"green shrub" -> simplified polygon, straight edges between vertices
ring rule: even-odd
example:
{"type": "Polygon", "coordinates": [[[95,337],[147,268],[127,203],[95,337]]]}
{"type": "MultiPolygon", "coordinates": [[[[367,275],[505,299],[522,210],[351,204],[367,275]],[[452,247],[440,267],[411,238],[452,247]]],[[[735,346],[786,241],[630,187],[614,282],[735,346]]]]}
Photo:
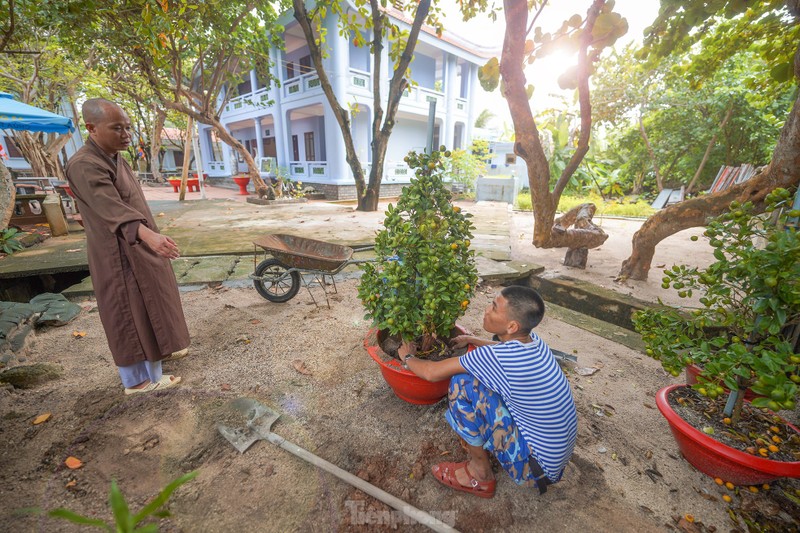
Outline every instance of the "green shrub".
{"type": "Polygon", "coordinates": [[[15,228],[7,228],[0,233],[0,249],[4,253],[10,255],[23,248],[22,244],[18,240],[19,231],[15,228]]]}
{"type": "MultiPolygon", "coordinates": [[[[645,200],[637,200],[633,202],[628,202],[615,200],[605,201],[601,196],[594,194],[590,194],[585,196],[562,195],[559,202],[558,211],[565,212],[578,205],[585,203],[594,203],[597,207],[596,216],[648,217],[657,212],[645,200]]],[[[532,201],[530,192],[520,192],[515,201],[515,209],[525,211],[532,211],[532,201]]]]}
{"type": "MultiPolygon", "coordinates": [[[[642,311],[635,315],[634,323],[646,344],[647,354],[660,361],[665,370],[677,376],[685,366],[695,364],[702,367],[696,391],[713,399],[724,393],[721,383],[733,390],[750,389],[766,397],[753,399],[753,405],[773,409],[794,409],[800,381],[800,357],[782,333],[786,327],[800,323],[800,237],[795,229],[782,227],[786,217],[800,215],[794,211],[779,214],[777,225],[754,216],[752,203],[732,202],[729,211],[710,223],[705,233],[714,251],[715,262],[704,269],[677,264],[664,272],[662,287],[677,290],[680,298],[691,298],[695,292],[701,293],[700,307],[679,309],[667,307],[642,311]]],[[[767,214],[789,207],[792,198],[787,190],[778,189],[767,196],[767,214]]],[[[735,425],[739,410],[737,406],[733,419],[735,425]]]]}
{"type": "Polygon", "coordinates": [[[477,281],[474,253],[470,248],[473,227],[467,214],[452,205],[450,192],[442,185],[446,166],[444,160],[452,155],[443,148],[429,155],[412,152],[404,159],[415,172],[409,186],[403,189],[396,206],[389,204],[384,222],[384,229],[377,234],[375,242],[377,262],[364,264],[358,291],[359,297],[375,326],[408,340],[423,338],[421,355],[434,338],[447,339],[458,318],[464,314],[477,281]]]}

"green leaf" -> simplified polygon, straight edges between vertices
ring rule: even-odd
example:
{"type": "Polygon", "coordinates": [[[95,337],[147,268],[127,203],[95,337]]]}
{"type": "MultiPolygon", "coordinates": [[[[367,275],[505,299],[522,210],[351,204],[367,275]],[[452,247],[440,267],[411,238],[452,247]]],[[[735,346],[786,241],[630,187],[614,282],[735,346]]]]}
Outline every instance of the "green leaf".
{"type": "Polygon", "coordinates": [[[133,530],[136,523],[131,515],[125,499],[116,483],[113,479],[111,483],[111,488],[109,496],[109,503],[113,513],[117,527],[120,531],[129,532],[133,530]]]}
{"type": "Polygon", "coordinates": [[[133,518],[133,523],[137,524],[146,517],[156,511],[166,503],[173,492],[182,485],[195,478],[199,473],[199,471],[195,470],[184,475],[174,480],[163,489],[160,494],[149,503],[138,513],[133,518]]]}
{"type": "Polygon", "coordinates": [[[101,520],[83,516],[64,508],[59,508],[48,512],[49,517],[64,519],[76,524],[90,526],[108,530],[113,532],[114,529],[101,520]]]}

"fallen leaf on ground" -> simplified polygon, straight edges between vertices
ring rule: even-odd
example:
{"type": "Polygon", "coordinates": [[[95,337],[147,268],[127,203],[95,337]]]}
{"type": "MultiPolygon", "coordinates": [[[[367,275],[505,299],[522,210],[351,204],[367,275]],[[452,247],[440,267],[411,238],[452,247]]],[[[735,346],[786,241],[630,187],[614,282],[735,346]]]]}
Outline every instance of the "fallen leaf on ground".
{"type": "Polygon", "coordinates": [[[221,390],[226,391],[230,391],[231,389],[231,388],[230,384],[226,383],[225,383],[221,385],[221,390]]]}
{"type": "Polygon", "coordinates": [[[161,212],[156,216],[161,217],[165,216],[165,213],[163,212],[161,212]]]}
{"type": "Polygon", "coordinates": [[[64,462],[66,466],[70,469],[77,469],[82,467],[83,466],[83,462],[79,459],[75,457],[71,456],[70,456],[64,462]]]}
{"type": "Polygon", "coordinates": [[[51,417],[51,413],[45,413],[36,417],[33,421],[33,425],[38,425],[45,422],[51,417]]]}
{"type": "Polygon", "coordinates": [[[590,376],[599,371],[599,368],[580,367],[582,368],[576,368],[575,371],[578,375],[585,376],[590,376]]]}
{"type": "Polygon", "coordinates": [[[81,249],[69,249],[65,251],[68,253],[72,253],[81,251],[81,249]]]}
{"type": "Polygon", "coordinates": [[[255,325],[256,324],[260,324],[261,322],[261,320],[257,319],[252,319],[250,322],[250,323],[255,325]]]}
{"type": "Polygon", "coordinates": [[[76,480],[72,480],[67,483],[66,482],[65,488],[70,488],[76,486],[77,483],[76,480]]]}
{"type": "Polygon", "coordinates": [[[305,362],[299,359],[295,359],[297,360],[292,361],[292,365],[296,371],[304,375],[312,375],[311,370],[307,366],[305,362]]]}
{"type": "Polygon", "coordinates": [[[72,334],[74,338],[82,338],[86,336],[86,332],[84,331],[73,331],[72,334]]]}

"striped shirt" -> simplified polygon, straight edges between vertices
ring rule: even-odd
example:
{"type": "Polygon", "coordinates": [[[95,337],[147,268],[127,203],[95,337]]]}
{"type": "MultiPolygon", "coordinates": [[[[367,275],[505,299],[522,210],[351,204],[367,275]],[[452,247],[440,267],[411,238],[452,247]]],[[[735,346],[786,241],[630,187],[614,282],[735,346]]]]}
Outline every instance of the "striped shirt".
{"type": "Polygon", "coordinates": [[[530,450],[550,480],[554,482],[560,479],[564,469],[572,454],[577,436],[577,414],[569,384],[546,343],[531,331],[531,342],[526,344],[514,341],[480,347],[460,357],[460,364],[484,385],[501,396],[530,450]]]}

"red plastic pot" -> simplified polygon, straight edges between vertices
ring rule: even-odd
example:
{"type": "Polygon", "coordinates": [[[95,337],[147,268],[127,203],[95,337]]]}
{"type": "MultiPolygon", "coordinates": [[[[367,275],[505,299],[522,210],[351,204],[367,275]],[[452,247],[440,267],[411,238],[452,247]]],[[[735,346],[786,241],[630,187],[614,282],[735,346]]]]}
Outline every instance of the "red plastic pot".
{"type": "Polygon", "coordinates": [[[250,182],[250,178],[245,176],[234,176],[233,180],[239,187],[239,195],[248,195],[247,186],[250,182]]]}
{"type": "MultiPolygon", "coordinates": [[[[679,416],[669,404],[668,399],[670,392],[679,387],[683,387],[687,385],[672,385],[659,390],[656,397],[658,409],[670,424],[670,428],[682,454],[690,464],[702,472],[714,478],[718,477],[737,485],[757,485],[769,482],[782,477],[800,478],[800,462],[782,462],[754,456],[721,443],[693,427],[679,416]]],[[[794,431],[800,433],[797,428],[787,423],[794,431]]]]}
{"type": "MultiPolygon", "coordinates": [[[[698,376],[701,372],[702,368],[697,365],[692,364],[685,367],[686,385],[693,385],[698,383],[698,376]]],[[[745,389],[745,400],[751,401],[755,398],[763,396],[754,393],[751,389],[745,389]]],[[[722,387],[725,389],[726,393],[731,392],[726,387],[722,387]]]]}
{"type": "MultiPolygon", "coordinates": [[[[386,332],[372,329],[367,333],[364,343],[365,348],[374,361],[379,364],[382,375],[397,397],[407,402],[418,405],[429,405],[440,401],[447,393],[450,380],[446,379],[438,382],[429,382],[419,377],[412,372],[403,368],[399,360],[392,358],[388,362],[384,360],[387,356],[379,346],[386,332]]],[[[467,332],[459,326],[455,326],[460,335],[467,332]]],[[[475,348],[470,346],[470,350],[475,348]]]]}

